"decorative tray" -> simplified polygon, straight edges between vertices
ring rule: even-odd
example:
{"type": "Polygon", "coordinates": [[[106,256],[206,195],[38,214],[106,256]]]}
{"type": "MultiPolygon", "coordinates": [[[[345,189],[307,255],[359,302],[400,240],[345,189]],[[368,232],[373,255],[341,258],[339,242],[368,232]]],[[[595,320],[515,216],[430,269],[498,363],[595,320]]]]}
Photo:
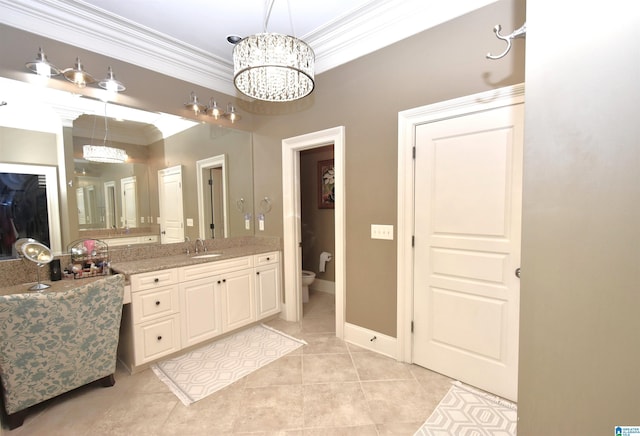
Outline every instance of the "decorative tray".
{"type": "Polygon", "coordinates": [[[108,247],[106,243],[100,240],[94,239],[83,239],[72,242],[68,248],[71,258],[71,264],[66,268],[65,273],[68,277],[72,277],[78,279],[110,274],[108,247]]]}

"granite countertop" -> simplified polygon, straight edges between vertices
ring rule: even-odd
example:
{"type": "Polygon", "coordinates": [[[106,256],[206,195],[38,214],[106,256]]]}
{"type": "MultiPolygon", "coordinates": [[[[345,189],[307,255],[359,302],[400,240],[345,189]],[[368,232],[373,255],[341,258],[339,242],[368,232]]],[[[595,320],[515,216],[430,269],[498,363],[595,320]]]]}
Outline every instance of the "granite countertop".
{"type": "Polygon", "coordinates": [[[262,245],[242,245],[244,246],[230,247],[219,249],[214,249],[197,255],[195,253],[174,255],[162,257],[148,258],[130,261],[116,262],[111,262],[111,270],[115,273],[119,273],[124,274],[127,278],[134,274],[161,270],[192,265],[220,261],[240,257],[276,251],[279,251],[272,246],[262,245]],[[195,256],[208,254],[220,254],[220,256],[204,258],[196,258],[195,256]]]}
{"type": "Polygon", "coordinates": [[[103,278],[106,276],[96,276],[92,277],[79,279],[64,279],[57,281],[41,280],[42,283],[52,286],[42,291],[33,291],[29,290],[30,287],[36,284],[36,282],[26,283],[0,288],[0,295],[6,295],[26,293],[36,293],[59,292],[69,290],[92,282],[103,278]]]}

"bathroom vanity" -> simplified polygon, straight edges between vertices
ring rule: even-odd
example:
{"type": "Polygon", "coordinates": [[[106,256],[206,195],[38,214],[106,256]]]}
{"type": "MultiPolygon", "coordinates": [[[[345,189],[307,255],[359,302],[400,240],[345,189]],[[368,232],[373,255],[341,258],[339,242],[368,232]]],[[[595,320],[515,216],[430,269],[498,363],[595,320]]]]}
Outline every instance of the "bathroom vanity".
{"type": "Polygon", "coordinates": [[[278,314],[281,310],[281,293],[280,252],[272,251],[241,255],[237,253],[251,251],[244,248],[226,251],[221,254],[213,253],[196,256],[181,255],[112,264],[112,270],[127,275],[130,283],[131,303],[124,305],[120,336],[119,357],[132,374],[157,360],[258,321],[278,314]]]}

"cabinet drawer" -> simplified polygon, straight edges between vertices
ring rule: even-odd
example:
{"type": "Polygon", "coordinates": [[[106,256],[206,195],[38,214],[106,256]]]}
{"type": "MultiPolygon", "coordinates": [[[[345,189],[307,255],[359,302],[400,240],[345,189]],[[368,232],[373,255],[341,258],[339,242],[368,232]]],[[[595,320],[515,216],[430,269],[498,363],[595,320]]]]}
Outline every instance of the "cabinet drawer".
{"type": "Polygon", "coordinates": [[[153,243],[158,242],[158,236],[156,235],[149,235],[145,236],[142,236],[138,238],[140,243],[153,243]]]}
{"type": "Polygon", "coordinates": [[[169,285],[177,283],[178,276],[176,267],[172,269],[169,269],[139,274],[131,275],[131,289],[133,293],[142,290],[158,288],[162,286],[169,285]]]}
{"type": "Polygon", "coordinates": [[[138,292],[132,295],[133,321],[136,324],[179,312],[179,296],[178,285],[174,285],[155,289],[138,292]]]}
{"type": "Polygon", "coordinates": [[[138,325],[134,328],[135,342],[135,361],[137,365],[154,360],[180,350],[180,338],[179,315],[177,314],[159,320],[138,325]]]}
{"type": "Polygon", "coordinates": [[[255,262],[255,266],[260,266],[264,265],[277,263],[279,260],[279,252],[275,251],[277,252],[272,252],[255,255],[254,254],[255,262]]]}
{"type": "Polygon", "coordinates": [[[231,259],[209,262],[180,268],[179,277],[181,282],[209,277],[229,272],[253,267],[253,256],[245,256],[231,259]]]}

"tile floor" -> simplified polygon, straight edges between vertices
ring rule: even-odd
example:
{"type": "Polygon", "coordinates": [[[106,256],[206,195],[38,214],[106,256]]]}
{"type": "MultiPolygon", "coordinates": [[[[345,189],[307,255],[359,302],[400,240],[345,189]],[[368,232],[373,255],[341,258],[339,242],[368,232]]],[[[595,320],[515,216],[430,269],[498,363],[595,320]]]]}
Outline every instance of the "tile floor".
{"type": "Polygon", "coordinates": [[[278,319],[268,322],[271,326],[308,342],[306,346],[251,374],[223,390],[187,407],[183,405],[149,369],[132,376],[120,368],[116,375],[116,385],[110,388],[84,387],[42,405],[28,415],[23,426],[12,431],[4,430],[6,436],[31,435],[92,435],[284,435],[288,436],[341,435],[412,435],[428,417],[450,387],[450,379],[417,366],[406,364],[343,342],[335,337],[335,304],[333,294],[312,291],[309,302],[304,307],[304,319],[299,323],[290,323],[278,319]]]}

